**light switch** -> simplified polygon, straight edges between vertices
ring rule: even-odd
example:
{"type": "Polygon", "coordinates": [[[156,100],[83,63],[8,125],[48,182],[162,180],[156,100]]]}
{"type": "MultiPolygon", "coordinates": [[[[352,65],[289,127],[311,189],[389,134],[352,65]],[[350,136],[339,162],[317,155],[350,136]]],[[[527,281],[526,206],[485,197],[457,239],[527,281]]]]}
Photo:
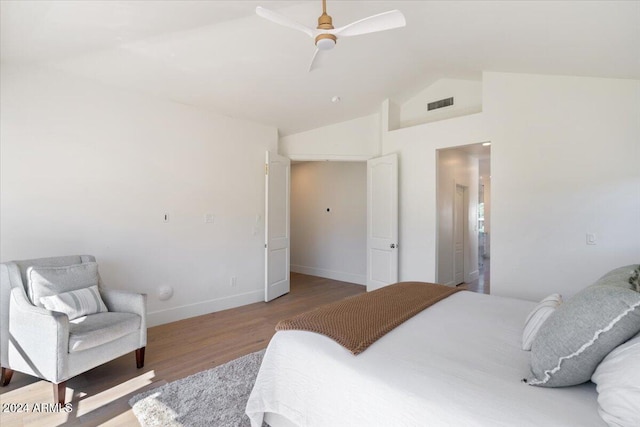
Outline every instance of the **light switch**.
{"type": "Polygon", "coordinates": [[[597,237],[595,233],[587,233],[586,236],[586,244],[589,245],[596,245],[597,243],[597,237]]]}

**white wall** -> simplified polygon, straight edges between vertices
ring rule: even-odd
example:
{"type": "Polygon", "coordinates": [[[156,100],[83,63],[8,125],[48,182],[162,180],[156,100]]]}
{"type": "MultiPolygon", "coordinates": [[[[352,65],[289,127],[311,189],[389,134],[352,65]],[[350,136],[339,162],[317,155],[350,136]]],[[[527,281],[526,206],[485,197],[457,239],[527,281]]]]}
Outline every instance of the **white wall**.
{"type": "MultiPolygon", "coordinates": [[[[2,260],[82,253],[96,254],[104,281],[111,287],[149,293],[150,321],[154,324],[261,300],[263,281],[263,225],[255,218],[264,216],[264,151],[277,149],[277,129],[233,119],[170,102],[105,87],[52,71],[3,66],[0,91],[0,255],[2,260]],[[155,293],[160,285],[173,285],[176,295],[166,303],[158,300],[155,293]],[[215,214],[215,224],[204,224],[204,213],[215,214]],[[172,215],[169,224],[161,221],[165,211],[172,215]],[[229,286],[231,276],[237,276],[238,287],[229,286]]],[[[556,291],[570,296],[613,267],[638,262],[640,255],[640,81],[498,73],[484,73],[482,113],[389,131],[380,128],[389,118],[374,115],[280,139],[280,150],[293,157],[364,159],[397,151],[400,163],[400,280],[437,280],[436,150],[492,140],[492,293],[536,300],[556,291]],[[585,233],[596,233],[598,245],[586,246],[585,233]]]]}
{"type": "Polygon", "coordinates": [[[444,78],[435,82],[399,106],[400,110],[400,127],[406,127],[456,117],[477,113],[482,111],[482,81],[451,79],[444,78]],[[454,97],[454,105],[434,110],[428,111],[427,107],[428,103],[448,98],[454,97]]]}
{"type": "Polygon", "coordinates": [[[291,189],[291,270],[296,272],[361,284],[366,284],[366,162],[320,162],[299,163],[292,166],[291,189]]]}
{"type": "Polygon", "coordinates": [[[375,114],[331,125],[305,132],[281,137],[279,143],[279,153],[295,160],[330,160],[357,161],[366,160],[379,154],[380,150],[380,133],[379,114],[375,114]]]}
{"type": "Polygon", "coordinates": [[[478,182],[479,178],[478,159],[473,157],[462,149],[447,149],[438,151],[437,211],[438,237],[438,252],[437,283],[455,285],[454,280],[454,211],[456,188],[457,184],[466,188],[465,192],[468,202],[468,211],[465,240],[464,279],[467,283],[478,278],[478,245],[477,222],[478,194],[478,182]]]}
{"type": "Polygon", "coordinates": [[[553,292],[560,292],[569,296],[595,281],[600,276],[612,268],[640,262],[640,81],[499,73],[484,73],[484,102],[483,111],[492,142],[492,156],[491,293],[501,295],[510,295],[537,300],[553,292]],[[586,245],[586,232],[596,233],[599,243],[594,246],[586,245]]]}
{"type": "Polygon", "coordinates": [[[401,281],[414,280],[433,282],[437,281],[437,185],[436,150],[477,143],[490,140],[484,126],[483,113],[476,114],[405,128],[383,133],[383,154],[397,152],[399,157],[399,234],[399,275],[401,281]]]}
{"type": "Polygon", "coordinates": [[[277,149],[277,129],[225,117],[186,106],[101,86],[50,70],[6,67],[3,63],[1,81],[1,196],[0,227],[2,260],[88,253],[97,256],[102,277],[108,287],[148,293],[149,321],[153,325],[261,300],[263,293],[263,224],[256,225],[256,216],[264,217],[264,152],[277,149]],[[162,285],[174,286],[175,294],[168,302],[159,301],[155,291],[162,285]],[[205,213],[215,214],[214,224],[204,224],[205,213]],[[230,276],[237,276],[237,287],[230,287],[230,276]],[[164,212],[170,213],[170,223],[162,222],[164,212]]]}
{"type": "MultiPolygon", "coordinates": [[[[483,112],[389,131],[398,125],[398,107],[383,102],[378,123],[370,123],[369,133],[381,128],[382,154],[399,153],[400,187],[400,280],[435,281],[437,276],[436,150],[492,140],[491,179],[491,293],[538,300],[553,292],[561,292],[568,297],[616,266],[640,262],[640,81],[514,74],[489,72],[484,74],[482,92],[483,112]],[[597,233],[598,245],[586,246],[586,232],[597,233]]],[[[318,152],[321,156],[330,153],[320,136],[328,131],[335,140],[348,140],[334,126],[313,130],[321,147],[318,152]]],[[[313,146],[309,144],[307,154],[313,153],[313,146]]]]}

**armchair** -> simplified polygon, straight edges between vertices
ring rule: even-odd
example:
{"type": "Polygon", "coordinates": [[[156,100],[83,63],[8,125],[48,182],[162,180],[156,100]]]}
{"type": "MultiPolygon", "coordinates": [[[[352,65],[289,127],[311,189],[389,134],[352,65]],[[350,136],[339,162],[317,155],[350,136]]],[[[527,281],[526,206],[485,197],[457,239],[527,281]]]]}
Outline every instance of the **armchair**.
{"type": "Polygon", "coordinates": [[[146,295],[105,289],[102,285],[93,256],[83,255],[46,258],[0,263],[0,357],[1,373],[0,386],[8,385],[15,370],[52,382],[55,403],[65,404],[66,380],[135,350],[137,367],[143,368],[147,336],[146,319],[146,295]],[[44,307],[42,295],[54,295],[76,294],[78,290],[90,285],[85,277],[79,279],[66,273],[75,268],[93,270],[100,298],[95,298],[94,303],[101,299],[105,305],[98,306],[109,310],[81,316],[76,318],[63,312],[50,310],[44,307]],[[43,284],[34,284],[33,273],[37,269],[54,272],[54,280],[39,279],[43,284]]]}

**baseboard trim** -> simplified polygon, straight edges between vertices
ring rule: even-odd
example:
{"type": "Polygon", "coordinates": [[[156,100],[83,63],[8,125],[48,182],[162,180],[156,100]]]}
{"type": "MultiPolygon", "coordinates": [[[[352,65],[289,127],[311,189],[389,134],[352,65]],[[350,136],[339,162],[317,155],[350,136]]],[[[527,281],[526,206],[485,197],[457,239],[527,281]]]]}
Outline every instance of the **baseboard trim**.
{"type": "Polygon", "coordinates": [[[290,268],[292,272],[310,275],[341,281],[357,284],[365,286],[366,284],[366,276],[349,273],[317,268],[298,265],[291,265],[290,268]]]}
{"type": "Polygon", "coordinates": [[[245,293],[189,304],[162,310],[154,311],[147,313],[147,326],[151,327],[189,318],[224,310],[258,302],[264,301],[264,290],[258,290],[245,293]]]}

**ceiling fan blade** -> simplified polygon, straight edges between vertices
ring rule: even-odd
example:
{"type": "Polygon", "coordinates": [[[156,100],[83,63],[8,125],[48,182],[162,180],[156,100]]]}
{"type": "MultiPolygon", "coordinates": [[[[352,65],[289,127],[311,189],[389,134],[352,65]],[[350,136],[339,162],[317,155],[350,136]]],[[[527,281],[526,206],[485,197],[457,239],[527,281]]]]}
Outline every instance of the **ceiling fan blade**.
{"type": "Polygon", "coordinates": [[[393,29],[406,26],[406,21],[404,15],[398,10],[393,10],[365,18],[334,30],[328,32],[340,37],[353,36],[370,33],[393,29]]]}
{"type": "Polygon", "coordinates": [[[256,9],[256,14],[261,17],[280,25],[284,26],[303,32],[313,39],[316,35],[317,31],[313,29],[307,27],[301,24],[282,15],[268,9],[258,6],[256,9]]]}
{"type": "Polygon", "coordinates": [[[309,68],[309,72],[311,72],[316,69],[321,68],[324,64],[329,51],[316,48],[315,52],[312,58],[309,68]]]}

